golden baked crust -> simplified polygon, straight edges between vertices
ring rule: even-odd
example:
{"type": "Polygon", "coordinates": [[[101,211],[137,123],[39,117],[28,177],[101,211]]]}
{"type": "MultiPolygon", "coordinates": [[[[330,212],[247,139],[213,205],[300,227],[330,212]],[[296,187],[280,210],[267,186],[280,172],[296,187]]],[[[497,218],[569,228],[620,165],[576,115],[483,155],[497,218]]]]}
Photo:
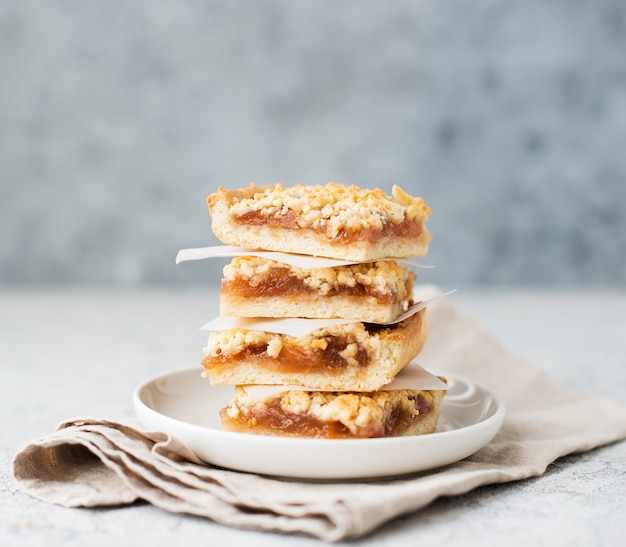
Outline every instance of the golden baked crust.
{"type": "Polygon", "coordinates": [[[251,398],[243,387],[237,385],[234,399],[220,413],[224,429],[239,432],[270,435],[325,438],[369,438],[426,434],[435,431],[439,419],[441,404],[445,391],[441,390],[420,391],[408,389],[358,393],[350,392],[305,391],[293,390],[262,398],[251,398]]]}
{"type": "Polygon", "coordinates": [[[242,247],[289,252],[362,261],[390,257],[424,256],[431,237],[425,226],[431,211],[421,198],[410,196],[397,186],[393,186],[392,197],[388,196],[380,189],[366,190],[353,186],[346,186],[331,182],[325,185],[306,186],[299,184],[289,188],[279,184],[257,188],[253,183],[248,189],[228,190],[221,188],[207,198],[214,233],[224,243],[242,247]]]}
{"type": "Polygon", "coordinates": [[[306,269],[254,256],[236,257],[224,268],[220,296],[221,314],[242,317],[281,317],[342,318],[375,323],[387,323],[393,321],[408,308],[412,297],[413,281],[417,276],[407,268],[401,266],[394,260],[357,264],[332,268],[306,269]]]}
{"type": "Polygon", "coordinates": [[[211,382],[216,385],[272,384],[279,385],[304,385],[312,388],[357,391],[376,391],[385,385],[420,352],[426,339],[428,331],[424,308],[411,317],[393,326],[383,327],[371,324],[355,323],[332,326],[317,330],[303,337],[296,337],[267,332],[235,329],[211,333],[204,351],[205,356],[202,363],[211,382]]]}

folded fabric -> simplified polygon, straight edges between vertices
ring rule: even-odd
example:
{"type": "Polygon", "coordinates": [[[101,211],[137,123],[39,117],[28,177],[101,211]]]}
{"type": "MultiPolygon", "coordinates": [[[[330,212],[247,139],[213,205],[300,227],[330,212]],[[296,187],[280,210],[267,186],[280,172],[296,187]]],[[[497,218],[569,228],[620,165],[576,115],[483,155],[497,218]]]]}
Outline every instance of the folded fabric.
{"type": "Polygon", "coordinates": [[[337,541],[364,535],[397,516],[418,510],[439,497],[462,494],[482,485],[518,480],[542,474],[550,463],[564,455],[588,450],[604,444],[626,438],[626,408],[607,400],[580,395],[558,386],[537,369],[510,353],[476,324],[456,311],[448,300],[441,298],[428,306],[430,334],[420,359],[425,368],[456,373],[483,385],[496,393],[507,403],[507,414],[503,426],[491,443],[467,459],[432,471],[394,479],[356,482],[315,482],[284,480],[217,468],[204,464],[181,443],[162,432],[147,431],[134,421],[122,423],[103,419],[74,419],[61,424],[55,432],[31,443],[15,456],[13,472],[27,493],[44,501],[70,507],[88,507],[125,504],[141,499],[168,511],[202,516],[227,525],[251,529],[306,534],[328,541],[337,541]]]}

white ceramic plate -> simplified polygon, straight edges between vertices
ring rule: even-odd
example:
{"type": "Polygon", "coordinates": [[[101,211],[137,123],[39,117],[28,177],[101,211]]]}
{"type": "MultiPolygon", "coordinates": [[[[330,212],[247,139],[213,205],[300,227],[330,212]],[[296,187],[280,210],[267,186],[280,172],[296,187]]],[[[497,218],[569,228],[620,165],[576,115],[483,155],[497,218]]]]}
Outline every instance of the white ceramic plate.
{"type": "Polygon", "coordinates": [[[265,436],[225,431],[221,429],[219,410],[229,402],[233,394],[232,386],[217,387],[201,377],[197,366],[190,368],[173,370],[146,381],[137,387],[133,397],[136,414],[146,428],[166,432],[181,441],[207,463],[236,470],[276,476],[305,479],[327,480],[388,477],[423,471],[452,463],[471,455],[487,444],[496,435],[504,419],[505,407],[499,398],[485,389],[455,375],[443,373],[448,381],[449,389],[443,401],[440,421],[437,431],[429,435],[368,439],[313,439],[265,436]]]}

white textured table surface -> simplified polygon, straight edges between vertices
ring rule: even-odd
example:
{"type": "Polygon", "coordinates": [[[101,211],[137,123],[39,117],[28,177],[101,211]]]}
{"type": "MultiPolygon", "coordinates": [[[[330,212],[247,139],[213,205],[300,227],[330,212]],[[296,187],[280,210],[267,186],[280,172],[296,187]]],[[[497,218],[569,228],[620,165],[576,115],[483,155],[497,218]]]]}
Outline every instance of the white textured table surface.
{"type": "MultiPolygon", "coordinates": [[[[12,455],[29,441],[52,431],[60,421],[76,416],[123,418],[133,417],[131,393],[141,380],[178,365],[198,363],[206,335],[197,328],[217,312],[217,293],[199,289],[195,291],[162,292],[26,291],[0,292],[0,408],[3,422],[0,438],[0,546],[19,545],[73,546],[94,545],[185,545],[198,542],[209,545],[249,546],[315,545],[322,542],[308,538],[236,530],[193,517],[169,514],[142,503],[130,507],[92,510],[62,508],[41,503],[21,493],[10,472],[12,455]]],[[[423,511],[396,520],[355,543],[365,545],[535,545],[616,545],[622,542],[626,533],[626,441],[585,453],[566,457],[553,464],[544,476],[515,483],[485,487],[460,497],[439,500],[423,511]]],[[[506,346],[563,385],[590,395],[607,397],[626,405],[626,292],[594,290],[463,290],[451,297],[457,307],[480,323],[506,346]]]]}

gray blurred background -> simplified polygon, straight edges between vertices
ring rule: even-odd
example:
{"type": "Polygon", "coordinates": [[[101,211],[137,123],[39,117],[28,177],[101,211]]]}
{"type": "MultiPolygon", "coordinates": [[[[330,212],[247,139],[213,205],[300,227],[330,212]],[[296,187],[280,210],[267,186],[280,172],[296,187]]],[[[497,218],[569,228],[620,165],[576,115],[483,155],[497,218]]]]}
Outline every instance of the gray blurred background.
{"type": "Polygon", "coordinates": [[[438,268],[421,272],[421,279],[448,287],[479,285],[623,285],[626,280],[626,4],[623,0],[309,1],[18,1],[0,0],[0,285],[7,287],[60,285],[133,287],[140,285],[199,285],[219,281],[222,263],[208,261],[173,265],[177,249],[215,244],[204,199],[220,185],[235,187],[278,182],[315,184],[331,181],[389,190],[394,183],[425,199],[434,212],[429,224],[433,237],[427,261],[438,268]]]}

